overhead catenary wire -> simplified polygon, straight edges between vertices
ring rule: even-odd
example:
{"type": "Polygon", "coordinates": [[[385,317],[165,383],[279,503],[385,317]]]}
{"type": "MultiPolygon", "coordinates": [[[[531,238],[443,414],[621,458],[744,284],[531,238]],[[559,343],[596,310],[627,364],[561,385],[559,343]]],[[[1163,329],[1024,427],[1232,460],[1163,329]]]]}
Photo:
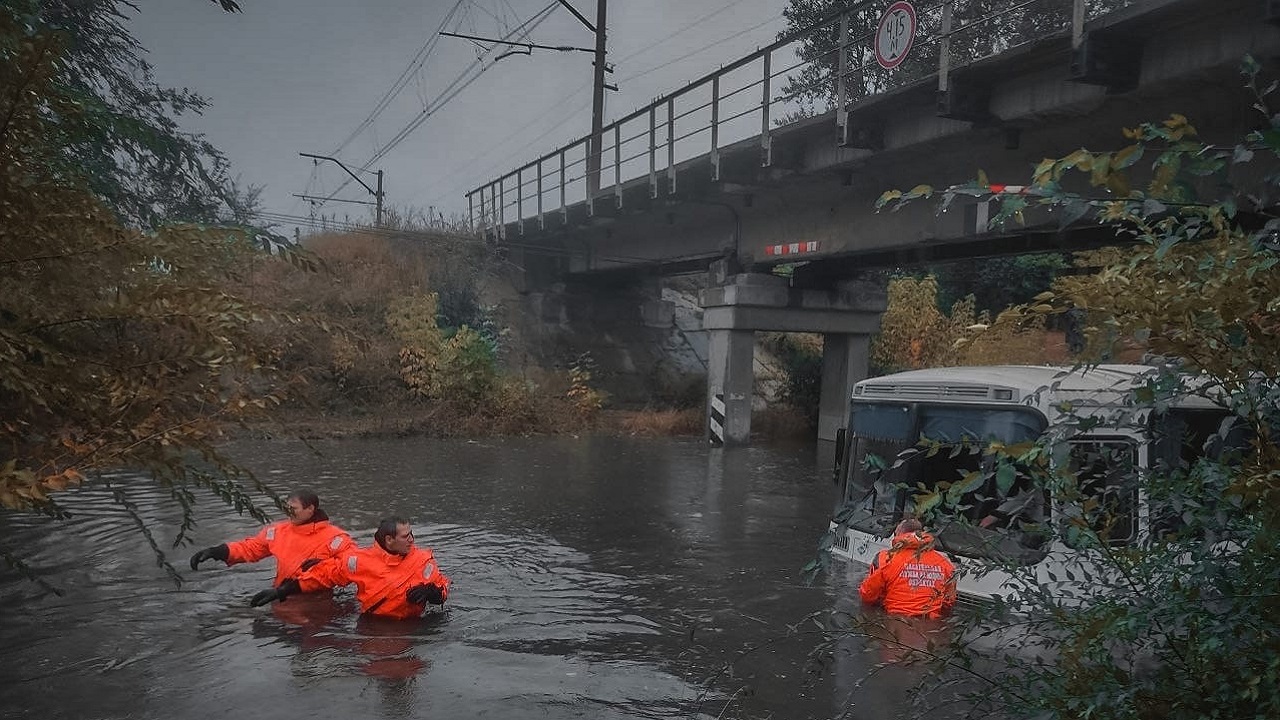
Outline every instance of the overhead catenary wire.
{"type": "Polygon", "coordinates": [[[443,18],[436,33],[432,33],[428,40],[422,45],[397,78],[374,106],[364,120],[353,129],[341,143],[328,154],[336,157],[362,132],[373,123],[390,104],[405,88],[429,58],[439,40],[439,32],[446,27],[466,0],[457,0],[443,18]]]}
{"type": "MultiPolygon", "coordinates": [[[[493,66],[499,59],[487,60],[497,47],[495,44],[469,65],[447,86],[416,116],[361,165],[361,169],[368,169],[380,160],[430,118],[493,66]]],[[[547,18],[559,3],[553,2],[503,36],[503,40],[514,38],[523,39],[547,18]]],[[[330,196],[335,196],[347,187],[351,181],[347,179],[330,196]]]]}
{"type": "Polygon", "coordinates": [[[779,14],[771,17],[766,20],[709,44],[662,63],[622,78],[617,82],[621,83],[633,80],[691,57],[719,45],[739,37],[774,22],[783,16],[779,14]]]}

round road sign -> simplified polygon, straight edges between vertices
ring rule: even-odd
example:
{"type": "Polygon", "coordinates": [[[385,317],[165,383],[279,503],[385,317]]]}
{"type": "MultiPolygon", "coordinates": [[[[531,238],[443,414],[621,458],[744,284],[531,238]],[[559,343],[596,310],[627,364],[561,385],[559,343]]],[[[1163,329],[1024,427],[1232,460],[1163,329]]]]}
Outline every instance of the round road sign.
{"type": "Polygon", "coordinates": [[[877,63],[885,69],[893,69],[903,62],[911,48],[917,27],[917,16],[914,7],[904,0],[899,0],[891,5],[880,18],[874,40],[874,51],[877,63]]]}

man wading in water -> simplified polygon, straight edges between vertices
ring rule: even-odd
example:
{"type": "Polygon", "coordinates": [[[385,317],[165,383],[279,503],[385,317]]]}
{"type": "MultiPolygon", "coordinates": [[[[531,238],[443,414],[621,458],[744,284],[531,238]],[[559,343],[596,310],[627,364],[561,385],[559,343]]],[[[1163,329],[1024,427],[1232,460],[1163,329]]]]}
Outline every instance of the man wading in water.
{"type": "Polygon", "coordinates": [[[295,577],[312,564],[309,560],[320,561],[357,548],[347,532],[330,523],[327,514],[320,508],[318,495],[310,490],[300,489],[291,493],[286,500],[290,519],[269,525],[253,537],[200,550],[190,557],[190,568],[196,571],[201,562],[211,559],[221,560],[228,565],[257,562],[272,556],[276,559],[276,573],[274,585],[278,586],[284,581],[295,577]]]}
{"type": "Polygon", "coordinates": [[[922,522],[912,517],[899,522],[889,549],[880,551],[872,564],[870,572],[858,588],[862,601],[869,604],[881,604],[888,613],[901,616],[939,618],[954,606],[956,598],[954,566],[946,556],[934,549],[934,536],[924,531],[922,522]]]}

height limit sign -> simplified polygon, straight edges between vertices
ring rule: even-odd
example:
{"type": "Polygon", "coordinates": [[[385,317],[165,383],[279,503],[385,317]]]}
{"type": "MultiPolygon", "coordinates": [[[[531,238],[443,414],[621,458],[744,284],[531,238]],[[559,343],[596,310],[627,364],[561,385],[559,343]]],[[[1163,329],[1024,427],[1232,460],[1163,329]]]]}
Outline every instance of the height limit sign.
{"type": "Polygon", "coordinates": [[[877,63],[885,69],[894,69],[904,61],[910,51],[917,28],[917,16],[914,7],[904,0],[899,0],[891,5],[880,18],[874,40],[874,51],[877,63]]]}

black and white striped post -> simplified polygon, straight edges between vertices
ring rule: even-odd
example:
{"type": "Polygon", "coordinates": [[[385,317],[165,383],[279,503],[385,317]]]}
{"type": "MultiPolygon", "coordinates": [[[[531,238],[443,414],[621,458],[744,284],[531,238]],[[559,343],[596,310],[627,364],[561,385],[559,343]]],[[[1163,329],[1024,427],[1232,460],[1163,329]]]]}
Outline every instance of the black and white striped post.
{"type": "Polygon", "coordinates": [[[712,393],[708,416],[709,432],[708,439],[712,446],[720,447],[724,445],[724,433],[725,409],[724,396],[722,392],[712,393]]]}

